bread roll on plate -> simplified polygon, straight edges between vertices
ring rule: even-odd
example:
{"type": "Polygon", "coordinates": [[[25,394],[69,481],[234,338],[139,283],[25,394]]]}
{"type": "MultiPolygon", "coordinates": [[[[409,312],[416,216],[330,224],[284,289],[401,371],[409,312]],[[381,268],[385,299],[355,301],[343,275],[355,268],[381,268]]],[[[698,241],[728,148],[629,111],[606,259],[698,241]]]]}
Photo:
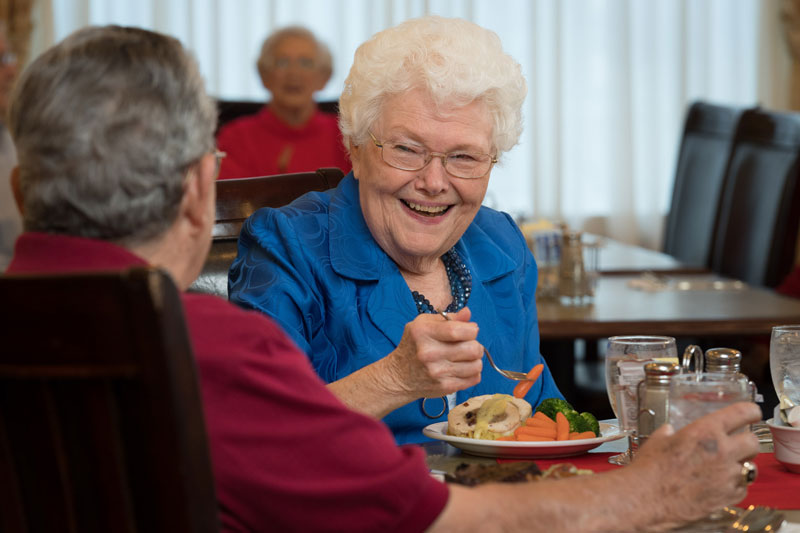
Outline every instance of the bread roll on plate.
{"type": "Polygon", "coordinates": [[[514,430],[524,423],[527,418],[532,415],[532,407],[527,401],[505,394],[494,394],[474,397],[453,408],[448,415],[448,434],[455,436],[479,439],[494,440],[503,436],[513,435],[514,430]]]}

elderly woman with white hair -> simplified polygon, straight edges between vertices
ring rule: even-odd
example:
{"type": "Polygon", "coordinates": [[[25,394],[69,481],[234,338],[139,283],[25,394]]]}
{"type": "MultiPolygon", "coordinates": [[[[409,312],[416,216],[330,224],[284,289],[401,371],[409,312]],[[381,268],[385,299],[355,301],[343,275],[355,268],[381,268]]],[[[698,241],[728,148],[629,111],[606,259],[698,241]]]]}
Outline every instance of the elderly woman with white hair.
{"type": "MultiPolygon", "coordinates": [[[[232,302],[263,311],[278,321],[306,354],[331,390],[352,408],[386,420],[400,443],[424,440],[421,429],[432,422],[445,420],[449,408],[476,395],[511,392],[516,384],[482,363],[485,346],[501,367],[525,372],[541,362],[535,300],[536,264],[511,216],[481,206],[494,164],[519,141],[526,86],[519,64],[503,51],[498,35],[464,20],[429,17],[408,21],[376,35],[358,49],[340,101],[340,126],[354,169],[334,190],[306,195],[285,208],[259,210],[247,221],[240,236],[238,257],[232,265],[229,281],[232,302]],[[452,313],[448,322],[438,312],[452,313]]],[[[548,397],[562,397],[545,363],[544,372],[525,397],[534,405],[548,397]]]]}
{"type": "Polygon", "coordinates": [[[313,98],[314,93],[324,88],[332,75],[332,57],[326,45],[317,39],[310,30],[298,26],[290,26],[275,31],[264,41],[257,63],[258,72],[263,85],[271,94],[270,102],[256,114],[239,118],[222,127],[217,138],[218,146],[228,154],[221,168],[220,179],[309,171],[322,167],[337,167],[346,172],[351,168],[339,133],[335,114],[322,112],[313,98]]]}

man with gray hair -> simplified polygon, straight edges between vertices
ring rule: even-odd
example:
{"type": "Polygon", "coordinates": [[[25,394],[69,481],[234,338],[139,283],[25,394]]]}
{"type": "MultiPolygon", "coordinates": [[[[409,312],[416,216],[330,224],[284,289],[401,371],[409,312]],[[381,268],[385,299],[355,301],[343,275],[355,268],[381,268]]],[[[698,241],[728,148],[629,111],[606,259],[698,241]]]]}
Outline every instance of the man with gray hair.
{"type": "MultiPolygon", "coordinates": [[[[576,531],[634,531],[686,522],[743,497],[747,487],[739,482],[740,462],[758,452],[754,436],[736,430],[761,418],[757,406],[740,402],[674,433],[667,427],[653,434],[632,465],[606,474],[510,486],[490,485],[474,488],[447,486],[430,476],[419,447],[396,447],[391,432],[378,420],[347,409],[323,384],[304,355],[273,322],[261,314],[244,311],[212,295],[183,294],[184,311],[198,367],[222,524],[225,531],[474,531],[505,530],[576,531]],[[701,455],[696,452],[699,441],[708,449],[701,455]]],[[[213,143],[215,109],[204,88],[196,65],[175,39],[144,30],[111,26],[82,29],[39,57],[24,73],[13,96],[10,127],[19,151],[19,166],[11,179],[23,210],[25,227],[8,272],[35,273],[120,269],[148,264],[164,268],[182,290],[187,288],[200,271],[209,248],[215,201],[216,152],[213,143]]]]}
{"type": "MultiPolygon", "coordinates": [[[[143,30],[111,26],[82,29],[43,54],[23,73],[13,97],[10,126],[19,150],[19,165],[12,182],[23,207],[25,232],[19,239],[9,272],[54,272],[120,269],[148,263],[165,269],[183,290],[198,276],[209,250],[214,219],[216,164],[214,138],[217,108],[205,92],[197,66],[176,39],[143,30]]],[[[447,488],[429,476],[421,450],[399,450],[390,432],[379,422],[348,410],[325,388],[306,358],[275,324],[258,313],[244,311],[215,296],[188,293],[183,296],[184,309],[198,367],[223,529],[236,531],[421,530],[431,523],[447,500],[447,488]]]]}

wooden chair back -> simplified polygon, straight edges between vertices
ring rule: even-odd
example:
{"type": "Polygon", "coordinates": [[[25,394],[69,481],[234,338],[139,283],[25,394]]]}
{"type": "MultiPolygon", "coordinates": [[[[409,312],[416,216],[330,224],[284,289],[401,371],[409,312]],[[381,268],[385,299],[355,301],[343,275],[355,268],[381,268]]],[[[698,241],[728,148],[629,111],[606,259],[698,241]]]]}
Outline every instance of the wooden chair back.
{"type": "Polygon", "coordinates": [[[212,231],[213,239],[210,252],[200,275],[189,290],[217,295],[227,299],[227,278],[229,268],[236,256],[238,235],[245,220],[258,209],[264,207],[280,207],[288,204],[305,193],[313,191],[323,191],[336,187],[344,176],[342,170],[334,168],[321,168],[313,172],[295,173],[249,178],[218,180],[216,184],[216,220],[212,231]]]}
{"type": "Polygon", "coordinates": [[[212,471],[197,376],[178,291],[167,274],[151,268],[136,268],[121,272],[60,275],[0,275],[0,484],[0,531],[17,533],[60,532],[193,533],[219,531],[212,471]]]}

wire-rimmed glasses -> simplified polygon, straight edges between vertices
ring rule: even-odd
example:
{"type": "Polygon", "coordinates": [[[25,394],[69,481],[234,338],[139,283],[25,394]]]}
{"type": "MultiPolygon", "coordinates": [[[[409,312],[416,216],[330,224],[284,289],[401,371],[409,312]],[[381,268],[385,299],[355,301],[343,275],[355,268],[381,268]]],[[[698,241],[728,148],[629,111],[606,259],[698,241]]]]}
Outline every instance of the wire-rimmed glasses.
{"type": "Polygon", "coordinates": [[[397,169],[407,171],[414,171],[421,170],[435,157],[440,158],[445,171],[454,177],[466,179],[475,179],[485,177],[497,161],[496,157],[489,154],[465,151],[456,151],[444,153],[429,151],[423,146],[407,142],[379,141],[372,133],[368,132],[375,146],[380,149],[383,161],[390,166],[397,169]]]}
{"type": "Polygon", "coordinates": [[[222,159],[226,157],[228,153],[216,149],[212,152],[215,158],[215,177],[218,177],[220,170],[222,159]]]}
{"type": "MultiPolygon", "coordinates": [[[[207,152],[213,155],[215,159],[214,179],[218,178],[221,166],[222,161],[228,154],[215,148],[207,152]]],[[[187,182],[198,162],[196,161],[187,167],[184,176],[184,184],[187,182]]]]}

